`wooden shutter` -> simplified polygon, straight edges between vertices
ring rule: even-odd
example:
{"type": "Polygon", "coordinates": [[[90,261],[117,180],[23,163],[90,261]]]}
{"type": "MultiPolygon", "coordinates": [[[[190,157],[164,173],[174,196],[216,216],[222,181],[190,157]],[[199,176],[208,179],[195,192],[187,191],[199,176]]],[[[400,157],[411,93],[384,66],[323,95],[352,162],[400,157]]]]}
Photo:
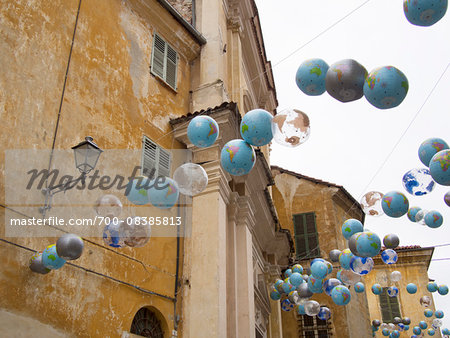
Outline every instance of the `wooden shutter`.
{"type": "Polygon", "coordinates": [[[154,35],[153,44],[152,55],[151,70],[154,74],[164,79],[165,71],[165,60],[166,42],[156,34],[154,35]]]}
{"type": "Polygon", "coordinates": [[[153,179],[160,175],[170,177],[171,159],[171,155],[170,151],[164,149],[159,146],[148,138],[149,137],[144,136],[143,139],[142,166],[142,175],[149,176],[154,168],[153,179]]]}
{"type": "Polygon", "coordinates": [[[385,287],[384,289],[383,287],[383,292],[379,295],[380,305],[382,316],[383,322],[387,323],[392,322],[394,317],[399,317],[401,318],[400,308],[399,304],[398,297],[389,297],[388,293],[387,292],[387,287],[385,287]]]}
{"type": "Polygon", "coordinates": [[[154,176],[155,178],[157,174],[157,154],[158,146],[147,137],[145,135],[143,138],[142,167],[142,175],[146,176],[150,176],[152,172],[153,169],[155,169],[154,176]]]}
{"type": "Polygon", "coordinates": [[[177,52],[172,48],[168,45],[167,44],[166,65],[166,76],[165,80],[172,88],[176,90],[177,72],[177,58],[178,60],[177,52]]]}
{"type": "Polygon", "coordinates": [[[315,219],[315,213],[313,212],[307,213],[297,214],[293,216],[295,239],[296,253],[298,259],[320,257],[320,252],[319,243],[317,229],[315,219]]]}

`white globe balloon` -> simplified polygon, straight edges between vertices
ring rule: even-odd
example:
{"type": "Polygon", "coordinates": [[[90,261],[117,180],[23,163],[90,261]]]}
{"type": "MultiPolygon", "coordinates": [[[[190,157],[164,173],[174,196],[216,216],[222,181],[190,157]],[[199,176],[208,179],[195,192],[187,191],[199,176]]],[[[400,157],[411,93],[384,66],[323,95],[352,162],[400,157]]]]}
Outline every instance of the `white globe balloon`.
{"type": "Polygon", "coordinates": [[[192,163],[185,163],[177,168],[174,173],[173,178],[178,185],[180,193],[185,194],[183,195],[193,196],[202,192],[206,187],[208,183],[208,176],[204,168],[198,164],[192,163]]]}
{"type": "Polygon", "coordinates": [[[401,277],[401,273],[398,271],[394,271],[392,272],[390,277],[391,281],[396,282],[400,281],[402,276],[401,277]]]}
{"type": "Polygon", "coordinates": [[[310,316],[316,316],[320,311],[320,305],[317,301],[311,300],[307,302],[306,302],[304,306],[305,310],[305,313],[310,316]]]}

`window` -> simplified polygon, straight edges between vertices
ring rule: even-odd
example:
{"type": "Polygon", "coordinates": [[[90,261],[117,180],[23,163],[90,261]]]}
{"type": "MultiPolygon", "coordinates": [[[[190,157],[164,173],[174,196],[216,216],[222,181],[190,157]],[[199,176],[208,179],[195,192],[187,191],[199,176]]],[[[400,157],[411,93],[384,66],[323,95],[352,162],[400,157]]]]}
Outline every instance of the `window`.
{"type": "Polygon", "coordinates": [[[165,176],[170,177],[171,157],[171,153],[168,151],[162,148],[148,138],[149,137],[144,136],[143,139],[142,166],[142,175],[146,176],[150,176],[153,169],[154,169],[153,179],[159,176],[165,176]]]}
{"type": "Polygon", "coordinates": [[[151,68],[151,73],[159,77],[172,88],[175,90],[177,89],[177,71],[178,55],[176,51],[163,39],[155,33],[154,35],[152,51],[151,68]]]}
{"type": "Polygon", "coordinates": [[[380,305],[382,316],[383,322],[388,323],[392,323],[394,317],[400,317],[401,319],[400,309],[398,299],[398,297],[389,297],[387,293],[387,287],[386,287],[382,289],[384,290],[383,291],[379,296],[380,305]]]}
{"type": "Polygon", "coordinates": [[[320,251],[319,247],[318,236],[315,219],[315,213],[313,212],[307,213],[297,214],[293,216],[295,239],[296,255],[299,260],[310,258],[320,257],[320,251]]]}
{"type": "Polygon", "coordinates": [[[156,316],[152,311],[146,308],[141,308],[136,314],[134,318],[131,326],[130,333],[145,337],[158,338],[163,338],[164,334],[162,328],[161,323],[156,316]]]}
{"type": "Polygon", "coordinates": [[[313,317],[306,315],[300,315],[297,317],[299,332],[299,337],[306,338],[326,338],[331,337],[331,330],[329,326],[327,321],[322,320],[315,316],[313,317]]]}

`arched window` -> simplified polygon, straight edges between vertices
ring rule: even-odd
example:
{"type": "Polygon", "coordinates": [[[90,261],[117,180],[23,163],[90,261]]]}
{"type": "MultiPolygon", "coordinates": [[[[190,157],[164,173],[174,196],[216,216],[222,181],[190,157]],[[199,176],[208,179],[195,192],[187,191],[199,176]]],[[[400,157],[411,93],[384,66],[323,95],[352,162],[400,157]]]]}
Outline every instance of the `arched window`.
{"type": "Polygon", "coordinates": [[[134,318],[131,326],[130,333],[131,333],[145,337],[158,338],[163,338],[164,336],[161,322],[158,319],[154,312],[153,312],[147,308],[141,308],[136,314],[134,318]]]}

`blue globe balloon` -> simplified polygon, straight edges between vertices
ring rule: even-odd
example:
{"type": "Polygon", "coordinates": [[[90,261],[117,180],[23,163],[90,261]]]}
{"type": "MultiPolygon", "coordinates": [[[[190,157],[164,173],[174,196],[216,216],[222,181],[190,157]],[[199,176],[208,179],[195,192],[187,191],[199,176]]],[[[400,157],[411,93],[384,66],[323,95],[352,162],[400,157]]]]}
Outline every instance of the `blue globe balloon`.
{"type": "Polygon", "coordinates": [[[386,215],[392,217],[397,218],[402,216],[408,212],[409,206],[409,201],[403,193],[395,191],[392,191],[385,194],[382,199],[382,208],[386,215]]]}
{"type": "Polygon", "coordinates": [[[318,318],[325,321],[331,318],[331,312],[329,308],[327,307],[321,307],[319,313],[317,315],[318,318]]]}
{"type": "Polygon", "coordinates": [[[437,211],[433,210],[428,212],[427,212],[424,218],[425,223],[428,227],[433,228],[437,228],[441,226],[443,222],[443,218],[442,214],[437,211]]]}
{"type": "Polygon", "coordinates": [[[390,337],[393,338],[399,338],[400,336],[400,332],[398,330],[394,330],[390,333],[390,337]]]}
{"type": "Polygon", "coordinates": [[[379,254],[381,247],[381,241],[377,234],[370,232],[362,232],[356,235],[356,249],[360,257],[373,257],[379,254]]]}
{"type": "Polygon", "coordinates": [[[364,292],[365,291],[365,287],[363,283],[361,282],[359,282],[355,284],[354,287],[355,292],[360,293],[364,292]]]}
{"type": "Polygon", "coordinates": [[[436,318],[440,319],[444,317],[444,312],[441,310],[436,310],[435,315],[436,318]]]}
{"type": "Polygon", "coordinates": [[[299,286],[300,284],[304,282],[301,274],[297,272],[295,272],[291,274],[289,278],[290,283],[295,287],[299,286]]]}
{"type": "Polygon", "coordinates": [[[433,316],[434,312],[433,314],[433,310],[429,309],[425,309],[424,313],[425,317],[429,318],[433,316]]]}
{"type": "Polygon", "coordinates": [[[417,214],[420,210],[423,210],[419,207],[412,207],[408,209],[407,215],[408,219],[412,222],[416,222],[416,220],[415,218],[417,214]]]}
{"type": "Polygon", "coordinates": [[[421,196],[432,192],[435,186],[435,183],[432,178],[430,172],[428,168],[415,168],[417,169],[412,169],[405,173],[402,180],[403,185],[406,191],[411,194],[417,196],[421,196]]]}
{"type": "Polygon", "coordinates": [[[378,295],[380,295],[382,293],[383,289],[380,284],[374,284],[374,286],[373,284],[371,288],[373,293],[373,294],[378,295]]]}
{"type": "Polygon", "coordinates": [[[340,253],[339,258],[339,262],[343,269],[348,270],[350,269],[350,263],[353,257],[355,257],[351,251],[349,250],[351,249],[345,249],[340,253]]]}
{"type": "Polygon", "coordinates": [[[437,283],[433,282],[429,282],[427,285],[427,290],[432,293],[437,291],[438,290],[438,286],[437,283]]]}
{"type": "Polygon", "coordinates": [[[187,135],[191,143],[198,147],[202,147],[202,148],[211,146],[216,141],[219,134],[219,127],[217,123],[214,119],[210,117],[205,115],[200,115],[202,116],[197,116],[191,120],[188,126],[187,131],[187,135]]]}
{"type": "Polygon", "coordinates": [[[420,321],[419,323],[419,327],[423,330],[427,329],[428,325],[425,321],[420,321]]]}
{"type": "Polygon", "coordinates": [[[322,279],[327,275],[328,271],[328,266],[324,262],[316,261],[311,266],[311,275],[314,277],[318,279],[322,279]]]}
{"type": "Polygon", "coordinates": [[[330,274],[333,270],[333,266],[331,262],[325,261],[325,265],[326,264],[328,269],[327,270],[327,274],[330,274]]]}
{"type": "Polygon", "coordinates": [[[347,219],[343,224],[341,229],[342,231],[343,236],[348,240],[353,234],[360,232],[362,232],[364,229],[363,225],[359,220],[355,219],[347,219]]]}
{"type": "Polygon", "coordinates": [[[449,148],[448,144],[442,139],[440,138],[432,138],[425,140],[419,147],[418,151],[418,155],[420,160],[425,166],[429,167],[430,162],[433,156],[437,153],[441,151],[449,148]]]}
{"type": "Polygon", "coordinates": [[[410,294],[414,294],[416,293],[418,288],[417,287],[414,283],[409,283],[406,287],[407,292],[410,294]]]}
{"type": "Polygon", "coordinates": [[[275,301],[280,299],[281,298],[281,294],[277,291],[279,290],[274,289],[272,290],[271,290],[270,294],[270,298],[275,301]]]}
{"type": "Polygon", "coordinates": [[[390,331],[389,330],[385,328],[385,329],[382,330],[383,337],[384,336],[389,336],[390,335],[390,331]]]}
{"type": "Polygon", "coordinates": [[[334,287],[331,293],[331,297],[335,304],[338,305],[345,305],[349,303],[351,299],[351,295],[349,289],[345,286],[341,285],[337,285],[339,286],[334,287]]]}
{"type": "Polygon", "coordinates": [[[307,282],[309,290],[314,293],[322,293],[323,291],[323,281],[322,279],[318,279],[312,276],[309,276],[307,282]]]}
{"type": "Polygon", "coordinates": [[[292,266],[292,272],[297,272],[301,274],[303,274],[303,268],[300,264],[296,264],[292,266]]]}
{"type": "Polygon", "coordinates": [[[299,67],[296,73],[295,81],[298,87],[301,91],[307,95],[313,96],[317,96],[322,94],[326,91],[325,84],[325,79],[329,66],[324,60],[317,58],[304,61],[299,67]]]}
{"type": "Polygon", "coordinates": [[[285,269],[284,276],[287,278],[289,278],[293,272],[292,269],[287,269],[286,271],[285,269]]]}
{"type": "Polygon", "coordinates": [[[57,245],[53,244],[48,246],[43,250],[42,257],[42,262],[45,268],[53,270],[60,269],[65,263],[67,261],[57,255],[56,246],[57,245]]]}
{"type": "Polygon", "coordinates": [[[435,330],[431,328],[427,330],[427,332],[429,336],[434,336],[435,334],[435,330]]]}
{"type": "Polygon", "coordinates": [[[331,296],[331,293],[334,287],[338,285],[342,285],[342,283],[339,279],[335,278],[330,278],[324,282],[322,288],[325,293],[329,296],[331,296]]]}
{"type": "Polygon", "coordinates": [[[290,294],[288,293],[295,290],[295,287],[291,284],[288,282],[283,282],[282,286],[281,284],[281,289],[283,293],[288,294],[290,294]]]}
{"type": "Polygon", "coordinates": [[[429,166],[431,175],[435,182],[441,185],[450,186],[450,149],[446,149],[439,152],[434,155],[431,160],[429,166]]]}
{"type": "Polygon", "coordinates": [[[415,326],[413,329],[413,333],[417,335],[421,334],[422,330],[419,326],[415,326]]]}
{"type": "Polygon", "coordinates": [[[152,187],[148,190],[148,194],[149,198],[151,204],[161,209],[169,209],[177,203],[179,195],[179,191],[178,184],[172,178],[166,177],[161,176],[152,181],[152,187]]]}
{"type": "Polygon", "coordinates": [[[373,70],[368,74],[365,80],[363,89],[365,98],[375,107],[381,109],[386,109],[393,108],[401,104],[401,103],[406,97],[409,87],[407,78],[400,70],[392,66],[383,66],[385,67],[380,67],[373,70]]]}
{"type": "Polygon", "coordinates": [[[150,203],[148,194],[148,190],[151,184],[151,179],[143,176],[139,176],[129,182],[125,191],[125,195],[130,202],[136,205],[144,205],[150,203]]]}
{"type": "Polygon", "coordinates": [[[278,288],[283,282],[283,280],[279,279],[278,278],[275,282],[273,287],[278,290],[278,288]]]}
{"type": "Polygon", "coordinates": [[[447,285],[439,285],[438,288],[438,293],[441,295],[447,295],[449,291],[449,289],[447,285]]]}
{"type": "Polygon", "coordinates": [[[397,262],[398,258],[398,256],[396,252],[392,249],[387,249],[382,252],[381,253],[381,257],[382,261],[386,264],[394,264],[397,262]]]}
{"type": "Polygon", "coordinates": [[[290,311],[294,308],[294,304],[293,304],[288,300],[290,299],[284,299],[281,303],[281,307],[283,311],[289,312],[290,311]]]}
{"type": "Polygon", "coordinates": [[[403,5],[404,12],[405,16],[410,23],[417,26],[429,26],[433,25],[443,18],[446,12],[448,5],[448,0],[404,0],[403,5]]]}
{"type": "Polygon", "coordinates": [[[396,297],[398,295],[399,291],[399,289],[398,288],[394,286],[390,286],[389,288],[388,286],[387,292],[389,297],[396,297]]]}
{"type": "Polygon", "coordinates": [[[321,258],[315,258],[310,262],[310,266],[311,266],[316,262],[320,261],[321,262],[325,262],[325,259],[321,258]]]}
{"type": "Polygon", "coordinates": [[[243,140],[239,139],[234,139],[225,144],[221,151],[221,164],[224,169],[232,175],[236,176],[240,176],[248,174],[253,167],[255,163],[255,153],[251,145],[243,140]]]}
{"type": "Polygon", "coordinates": [[[273,115],[267,111],[262,109],[255,109],[246,113],[243,117],[240,125],[240,129],[241,135],[245,141],[251,145],[256,146],[263,146],[271,142],[273,137],[272,132],[272,123],[273,115]]]}
{"type": "Polygon", "coordinates": [[[365,275],[369,273],[373,268],[374,266],[374,262],[372,258],[368,257],[360,257],[357,256],[353,257],[350,263],[351,270],[357,274],[361,275],[365,275]]]}
{"type": "Polygon", "coordinates": [[[447,328],[445,328],[442,330],[442,334],[446,335],[450,335],[450,330],[447,328]]]}
{"type": "Polygon", "coordinates": [[[300,304],[296,306],[297,312],[300,315],[304,315],[306,314],[305,309],[303,304],[300,304]]]}
{"type": "Polygon", "coordinates": [[[410,327],[408,326],[410,325],[404,325],[404,328],[403,326],[404,331],[408,331],[410,327]]]}

